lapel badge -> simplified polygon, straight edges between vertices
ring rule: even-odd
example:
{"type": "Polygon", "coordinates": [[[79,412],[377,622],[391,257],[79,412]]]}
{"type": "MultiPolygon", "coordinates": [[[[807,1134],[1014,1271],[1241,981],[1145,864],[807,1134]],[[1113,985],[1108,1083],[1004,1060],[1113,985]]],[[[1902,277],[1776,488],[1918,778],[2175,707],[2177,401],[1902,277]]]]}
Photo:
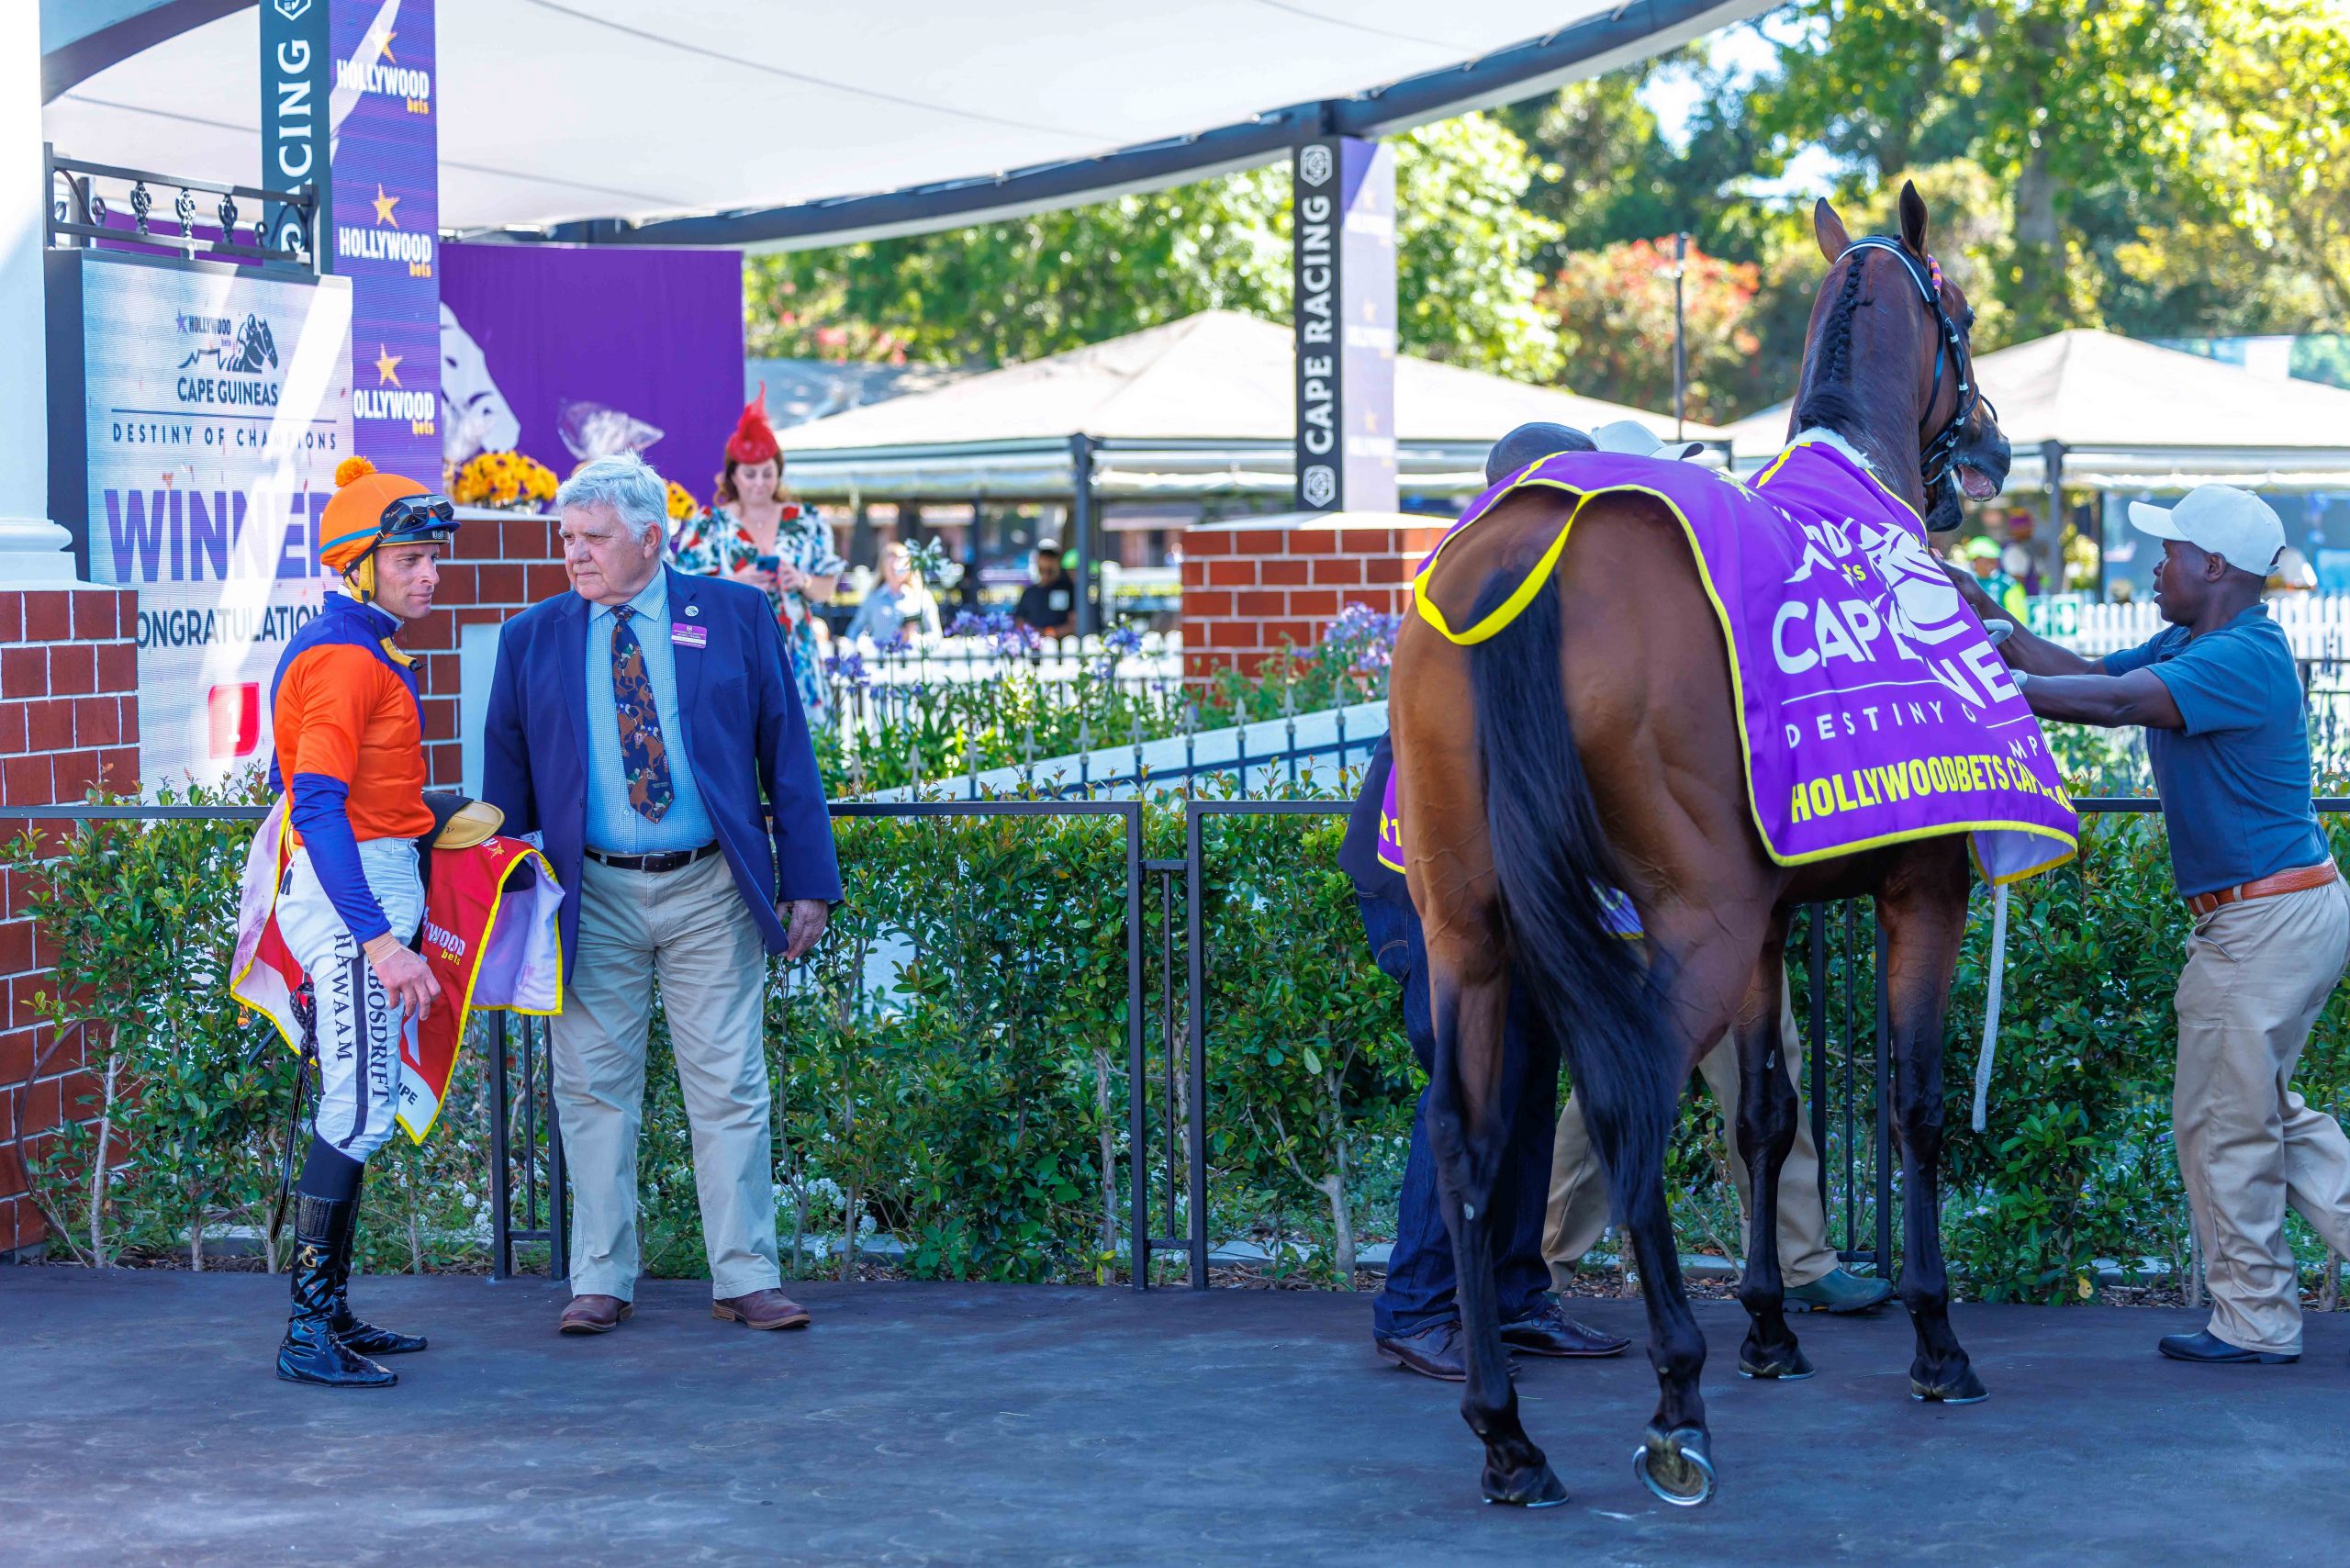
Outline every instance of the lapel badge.
{"type": "Polygon", "coordinates": [[[699,615],[699,605],[689,604],[685,608],[685,612],[688,617],[695,617],[699,615]]]}

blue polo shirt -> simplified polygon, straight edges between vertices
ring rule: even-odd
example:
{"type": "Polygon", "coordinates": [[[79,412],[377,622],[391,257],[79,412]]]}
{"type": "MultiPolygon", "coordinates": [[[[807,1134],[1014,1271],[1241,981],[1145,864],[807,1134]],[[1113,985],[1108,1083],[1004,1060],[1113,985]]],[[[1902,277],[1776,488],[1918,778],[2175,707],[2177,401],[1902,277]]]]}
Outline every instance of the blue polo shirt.
{"type": "Polygon", "coordinates": [[[2330,852],[2314,813],[2304,695],[2287,637],[2263,607],[2255,605],[2219,630],[2197,637],[2185,627],[2170,627],[2137,648],[2108,655],[2102,664],[2109,676],[2149,666],[2168,690],[2184,722],[2184,730],[2146,730],[2149,757],[2164,811],[2176,880],[2180,895],[2190,897],[2329,859],[2330,852]]]}

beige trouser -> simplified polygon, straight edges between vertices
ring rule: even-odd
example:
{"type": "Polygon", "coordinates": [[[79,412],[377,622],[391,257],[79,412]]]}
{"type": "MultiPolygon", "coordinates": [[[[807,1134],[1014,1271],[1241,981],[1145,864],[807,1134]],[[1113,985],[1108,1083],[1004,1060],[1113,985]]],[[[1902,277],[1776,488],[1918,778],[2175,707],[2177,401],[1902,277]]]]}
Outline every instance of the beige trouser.
{"type": "Polygon", "coordinates": [[[640,1263],[636,1175],[650,1017],[657,979],[692,1135],[695,1173],[714,1297],[726,1298],[778,1286],[767,1070],[763,1047],[766,953],[722,854],[667,873],[646,873],[583,861],[577,952],[562,1014],[552,1021],[554,1086],[572,1193],[570,1268],[572,1291],[631,1299],[640,1263]]]}
{"type": "Polygon", "coordinates": [[[2288,1203],[2337,1251],[2350,1256],[2350,1142],[2333,1115],[2310,1109],[2288,1084],[2313,1023],[2350,960],[2350,894],[2338,879],[2328,886],[2224,906],[2197,921],[2175,1000],[2180,1037],[2173,1106],[2176,1148],[2194,1224],[2202,1244],[2212,1305],[2210,1332],[2241,1350],[2299,1354],[2302,1330],[2297,1276],[2283,1222],[2288,1203]]]}
{"type": "MultiPolygon", "coordinates": [[[[1784,1284],[1790,1289],[1813,1283],[1838,1267],[1838,1255],[1827,1244],[1818,1158],[1793,1068],[1803,1049],[1784,986],[1781,1009],[1782,1063],[1797,1092],[1796,1140],[1780,1173],[1777,1221],[1778,1243],[1784,1284]]],[[[1604,1174],[1575,1096],[1570,1096],[1559,1117],[1554,1141],[1551,1185],[1543,1243],[1544,1257],[1560,1286],[1600,1238],[1611,1217],[1604,1174]]],[[[1733,1039],[1727,1036],[1699,1061],[1699,1070],[1722,1113],[1727,1157],[1740,1202],[1742,1226],[1751,1229],[1751,1179],[1737,1137],[1740,1069],[1733,1039]]]]}

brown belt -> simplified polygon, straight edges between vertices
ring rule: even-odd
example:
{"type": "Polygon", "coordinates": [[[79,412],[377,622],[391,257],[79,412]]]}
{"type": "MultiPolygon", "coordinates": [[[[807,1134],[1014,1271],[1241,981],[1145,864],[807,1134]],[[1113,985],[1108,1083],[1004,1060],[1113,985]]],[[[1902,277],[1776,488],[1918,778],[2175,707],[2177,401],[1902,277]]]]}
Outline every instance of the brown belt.
{"type": "Polygon", "coordinates": [[[2287,870],[2232,887],[2190,897],[2186,902],[2192,914],[2199,917],[2233,903],[2323,887],[2338,879],[2340,874],[2332,860],[2317,865],[2287,870]]]}

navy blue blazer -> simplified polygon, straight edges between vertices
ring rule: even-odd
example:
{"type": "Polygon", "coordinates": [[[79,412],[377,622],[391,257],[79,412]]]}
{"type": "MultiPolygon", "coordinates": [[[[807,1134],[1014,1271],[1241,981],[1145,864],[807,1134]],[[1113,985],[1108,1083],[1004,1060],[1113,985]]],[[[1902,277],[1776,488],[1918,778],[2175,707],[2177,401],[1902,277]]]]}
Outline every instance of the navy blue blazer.
{"type": "MultiPolygon", "coordinates": [[[[673,625],[705,628],[705,647],[673,643],[683,748],[736,883],[771,953],[784,950],[788,930],[775,911],[778,900],[839,900],[841,887],[834,839],[809,731],[776,620],[765,594],[748,586],[665,567],[673,625]]],[[[505,832],[543,834],[544,850],[565,890],[560,922],[566,980],[576,958],[588,757],[586,693],[587,599],[567,591],[509,620],[501,630],[485,732],[484,798],[505,812],[505,832]]]]}

